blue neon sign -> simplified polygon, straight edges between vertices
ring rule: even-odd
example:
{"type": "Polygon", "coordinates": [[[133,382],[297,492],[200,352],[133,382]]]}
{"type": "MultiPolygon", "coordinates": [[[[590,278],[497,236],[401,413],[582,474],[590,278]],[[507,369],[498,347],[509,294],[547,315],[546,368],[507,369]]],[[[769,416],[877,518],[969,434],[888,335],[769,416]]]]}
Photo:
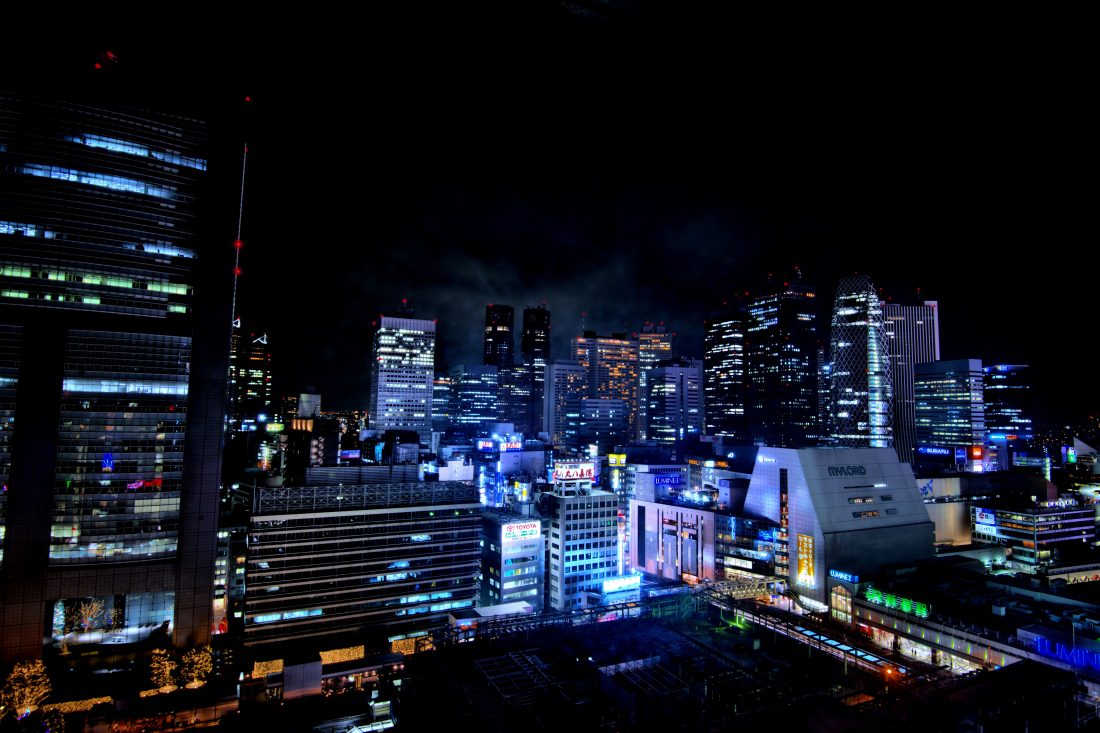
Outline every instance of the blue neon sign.
{"type": "Polygon", "coordinates": [[[849,573],[834,569],[829,569],[829,576],[850,583],[859,583],[859,575],[853,575],[849,573]]]}

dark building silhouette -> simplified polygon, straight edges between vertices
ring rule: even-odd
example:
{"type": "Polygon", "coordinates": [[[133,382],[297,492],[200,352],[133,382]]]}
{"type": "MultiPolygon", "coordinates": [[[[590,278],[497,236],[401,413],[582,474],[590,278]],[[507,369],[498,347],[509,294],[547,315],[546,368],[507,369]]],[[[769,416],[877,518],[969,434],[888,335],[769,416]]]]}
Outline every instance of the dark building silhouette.
{"type": "Polygon", "coordinates": [[[97,645],[103,629],[112,628],[114,648],[168,634],[179,644],[206,642],[211,634],[214,564],[230,323],[231,237],[198,211],[213,193],[207,175],[210,153],[207,124],[197,119],[127,107],[102,98],[88,103],[0,91],[0,407],[7,423],[0,435],[0,470],[5,491],[0,501],[4,535],[0,590],[0,662],[42,656],[45,644],[64,649],[80,644],[97,645]],[[86,600],[103,604],[78,640],[74,615],[86,600]]]}

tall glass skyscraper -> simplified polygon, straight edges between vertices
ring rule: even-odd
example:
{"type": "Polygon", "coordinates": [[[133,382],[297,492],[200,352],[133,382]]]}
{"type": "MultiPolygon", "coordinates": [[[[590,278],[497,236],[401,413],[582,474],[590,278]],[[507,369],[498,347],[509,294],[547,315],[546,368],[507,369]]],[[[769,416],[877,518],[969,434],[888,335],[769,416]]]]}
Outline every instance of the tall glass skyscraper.
{"type": "Polygon", "coordinates": [[[869,276],[857,275],[840,279],[831,319],[831,438],[837,445],[849,447],[891,447],[893,438],[892,401],[893,396],[888,347],[881,303],[869,276]]]}
{"type": "Polygon", "coordinates": [[[786,282],[770,282],[767,294],[752,299],[748,305],[747,350],[747,411],[749,429],[754,439],[763,445],[781,447],[804,447],[814,442],[817,431],[817,375],[816,292],[796,277],[786,282]]]}
{"type": "Polygon", "coordinates": [[[744,313],[737,310],[730,310],[706,321],[704,344],[704,393],[705,431],[707,435],[727,436],[745,439],[745,388],[744,313]]]}
{"type": "Polygon", "coordinates": [[[229,269],[197,230],[196,205],[205,189],[208,153],[206,124],[198,120],[99,102],[89,104],[0,92],[0,420],[0,463],[3,557],[0,579],[0,662],[43,655],[43,640],[64,653],[77,644],[99,645],[108,629],[115,644],[141,643],[153,633],[180,644],[206,641],[211,633],[216,535],[210,520],[217,514],[229,339],[229,269]]]}
{"type": "Polygon", "coordinates": [[[889,356],[893,389],[894,447],[901,462],[913,463],[916,442],[916,422],[914,372],[915,365],[940,360],[940,350],[938,311],[938,304],[932,300],[920,305],[902,305],[890,303],[883,304],[884,324],[889,344],[889,356]]]}
{"type": "Polygon", "coordinates": [[[983,445],[986,429],[983,393],[983,372],[980,360],[963,359],[938,361],[915,365],[916,438],[918,445],[946,448],[970,448],[983,445]]]}
{"type": "Polygon", "coordinates": [[[638,342],[616,333],[611,338],[597,337],[593,331],[586,331],[583,336],[573,338],[572,343],[573,358],[587,370],[588,384],[588,397],[598,399],[622,399],[627,408],[627,435],[637,435],[638,391],[638,342]]]}
{"type": "Polygon", "coordinates": [[[544,305],[524,309],[521,340],[521,363],[513,380],[516,395],[513,401],[514,422],[518,431],[533,438],[543,427],[543,409],[547,367],[550,362],[550,312],[544,305]]]}
{"type": "Polygon", "coordinates": [[[663,323],[657,325],[647,322],[636,336],[638,343],[638,353],[639,393],[638,416],[639,438],[645,440],[647,436],[648,422],[647,418],[648,406],[647,373],[657,366],[659,362],[671,360],[673,342],[675,334],[670,332],[663,323]]]}
{"type": "Polygon", "coordinates": [[[435,321],[411,318],[381,316],[374,337],[371,376],[369,422],[371,428],[380,432],[388,430],[417,431],[422,443],[431,444],[435,341],[435,321]]]}

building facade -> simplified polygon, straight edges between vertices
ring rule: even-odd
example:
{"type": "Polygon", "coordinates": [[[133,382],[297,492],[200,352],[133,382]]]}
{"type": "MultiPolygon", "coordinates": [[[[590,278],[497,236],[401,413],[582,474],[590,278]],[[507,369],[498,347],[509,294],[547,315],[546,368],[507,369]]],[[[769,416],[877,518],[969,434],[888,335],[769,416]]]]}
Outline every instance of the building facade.
{"type": "Polygon", "coordinates": [[[630,435],[637,434],[638,394],[638,342],[627,338],[623,335],[614,335],[609,338],[597,337],[594,332],[587,331],[584,336],[572,339],[572,357],[587,370],[588,397],[598,399],[620,399],[628,406],[627,429],[630,435]]]}
{"type": "Polygon", "coordinates": [[[983,373],[981,361],[972,359],[936,361],[915,366],[916,439],[918,447],[928,446],[969,451],[984,444],[986,430],[983,395],[983,373]]]}
{"type": "Polygon", "coordinates": [[[370,428],[380,432],[388,430],[404,430],[417,432],[422,444],[429,444],[431,439],[435,342],[435,322],[431,320],[382,316],[374,334],[369,419],[370,428]]]}
{"type": "Polygon", "coordinates": [[[430,482],[303,487],[291,489],[259,488],[249,526],[245,611],[245,645],[249,647],[277,643],[311,641],[330,645],[334,637],[346,637],[362,642],[364,633],[378,644],[414,637],[446,621],[449,610],[474,607],[478,599],[477,575],[480,561],[481,507],[477,488],[461,482],[430,482]]]}
{"type": "Polygon", "coordinates": [[[209,518],[217,515],[230,330],[231,237],[196,217],[198,201],[209,192],[207,127],[197,119],[123,107],[100,99],[88,104],[0,92],[0,409],[6,424],[0,434],[0,472],[5,491],[0,499],[0,663],[42,656],[46,647],[98,646],[110,629],[115,644],[138,643],[156,634],[158,644],[206,642],[212,634],[213,577],[217,538],[209,518]],[[81,607],[100,609],[93,618],[76,618],[81,607]],[[225,237],[224,252],[203,243],[225,237]]]}
{"type": "Polygon", "coordinates": [[[887,336],[893,393],[894,448],[903,462],[913,462],[916,444],[915,365],[940,360],[938,302],[927,301],[920,305],[902,305],[890,303],[883,304],[884,324],[887,336]]]}
{"type": "Polygon", "coordinates": [[[747,421],[754,443],[782,447],[803,447],[814,443],[817,432],[817,372],[816,291],[797,279],[769,283],[768,293],[752,299],[747,308],[747,421]]]}
{"type": "Polygon", "coordinates": [[[648,405],[647,396],[647,373],[662,361],[666,361],[672,359],[672,348],[675,334],[668,331],[667,327],[662,323],[655,325],[648,322],[643,325],[641,332],[635,335],[638,342],[639,403],[638,410],[639,439],[645,440],[647,436],[646,431],[648,426],[647,413],[648,405]]]}
{"type": "Polygon", "coordinates": [[[230,395],[232,402],[231,416],[238,422],[246,418],[256,419],[258,415],[273,417],[274,404],[272,358],[268,333],[243,332],[235,327],[231,337],[230,360],[230,395]]]}
{"type": "Polygon", "coordinates": [[[746,359],[744,343],[745,315],[737,310],[730,310],[706,321],[704,341],[704,401],[706,434],[731,437],[744,440],[748,437],[745,428],[745,381],[746,359]]]}
{"type": "Polygon", "coordinates": [[[486,426],[496,422],[498,417],[499,371],[495,366],[476,366],[458,365],[450,371],[451,387],[450,420],[452,433],[457,438],[468,440],[480,435],[486,426]]]}
{"type": "Polygon", "coordinates": [[[504,510],[485,510],[482,516],[482,528],[481,585],[480,606],[493,606],[505,603],[522,602],[530,605],[536,613],[542,609],[545,580],[544,563],[544,544],[540,520],[504,510]]]}
{"type": "Polygon", "coordinates": [[[831,322],[831,369],[830,373],[831,409],[831,442],[848,447],[891,447],[893,438],[892,389],[888,344],[879,297],[869,277],[857,275],[842,278],[838,286],[831,322]]]}
{"type": "Polygon", "coordinates": [[[577,445],[582,400],[588,396],[588,369],[577,361],[565,360],[555,360],[547,366],[544,397],[545,431],[554,445],[577,445]]]}
{"type": "Polygon", "coordinates": [[[703,433],[704,406],[703,401],[703,364],[700,360],[681,359],[676,361],[663,362],[649,372],[645,400],[648,423],[646,433],[649,439],[664,443],[673,443],[693,435],[697,436],[703,433]]]}

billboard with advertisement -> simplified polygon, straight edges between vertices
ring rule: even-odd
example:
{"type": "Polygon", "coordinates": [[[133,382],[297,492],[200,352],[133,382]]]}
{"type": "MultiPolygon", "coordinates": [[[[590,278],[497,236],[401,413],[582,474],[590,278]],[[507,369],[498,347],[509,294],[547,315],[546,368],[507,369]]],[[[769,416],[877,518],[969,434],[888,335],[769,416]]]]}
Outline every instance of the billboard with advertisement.
{"type": "Polygon", "coordinates": [[[653,482],[655,486],[680,486],[682,481],[682,476],[679,474],[667,474],[663,475],[655,475],[653,482]]]}
{"type": "Polygon", "coordinates": [[[980,508],[975,508],[975,521],[977,524],[996,525],[996,517],[993,512],[980,508]]]}
{"type": "Polygon", "coordinates": [[[502,542],[506,544],[514,542],[524,541],[537,538],[541,535],[541,524],[539,520],[518,522],[502,525],[502,542]]]}
{"type": "Polygon", "coordinates": [[[494,450],[494,441],[490,439],[478,439],[476,442],[476,446],[477,450],[482,451],[490,451],[494,450]]]}
{"type": "Polygon", "coordinates": [[[798,554],[797,567],[797,583],[803,587],[816,588],[815,565],[815,540],[814,536],[799,533],[797,537],[797,550],[798,554]]]}
{"type": "Polygon", "coordinates": [[[608,454],[608,460],[609,466],[627,466],[627,454],[608,454]]]}
{"type": "Polygon", "coordinates": [[[595,478],[594,462],[585,462],[583,463],[560,463],[555,466],[553,473],[553,481],[592,480],[595,478]]]}

